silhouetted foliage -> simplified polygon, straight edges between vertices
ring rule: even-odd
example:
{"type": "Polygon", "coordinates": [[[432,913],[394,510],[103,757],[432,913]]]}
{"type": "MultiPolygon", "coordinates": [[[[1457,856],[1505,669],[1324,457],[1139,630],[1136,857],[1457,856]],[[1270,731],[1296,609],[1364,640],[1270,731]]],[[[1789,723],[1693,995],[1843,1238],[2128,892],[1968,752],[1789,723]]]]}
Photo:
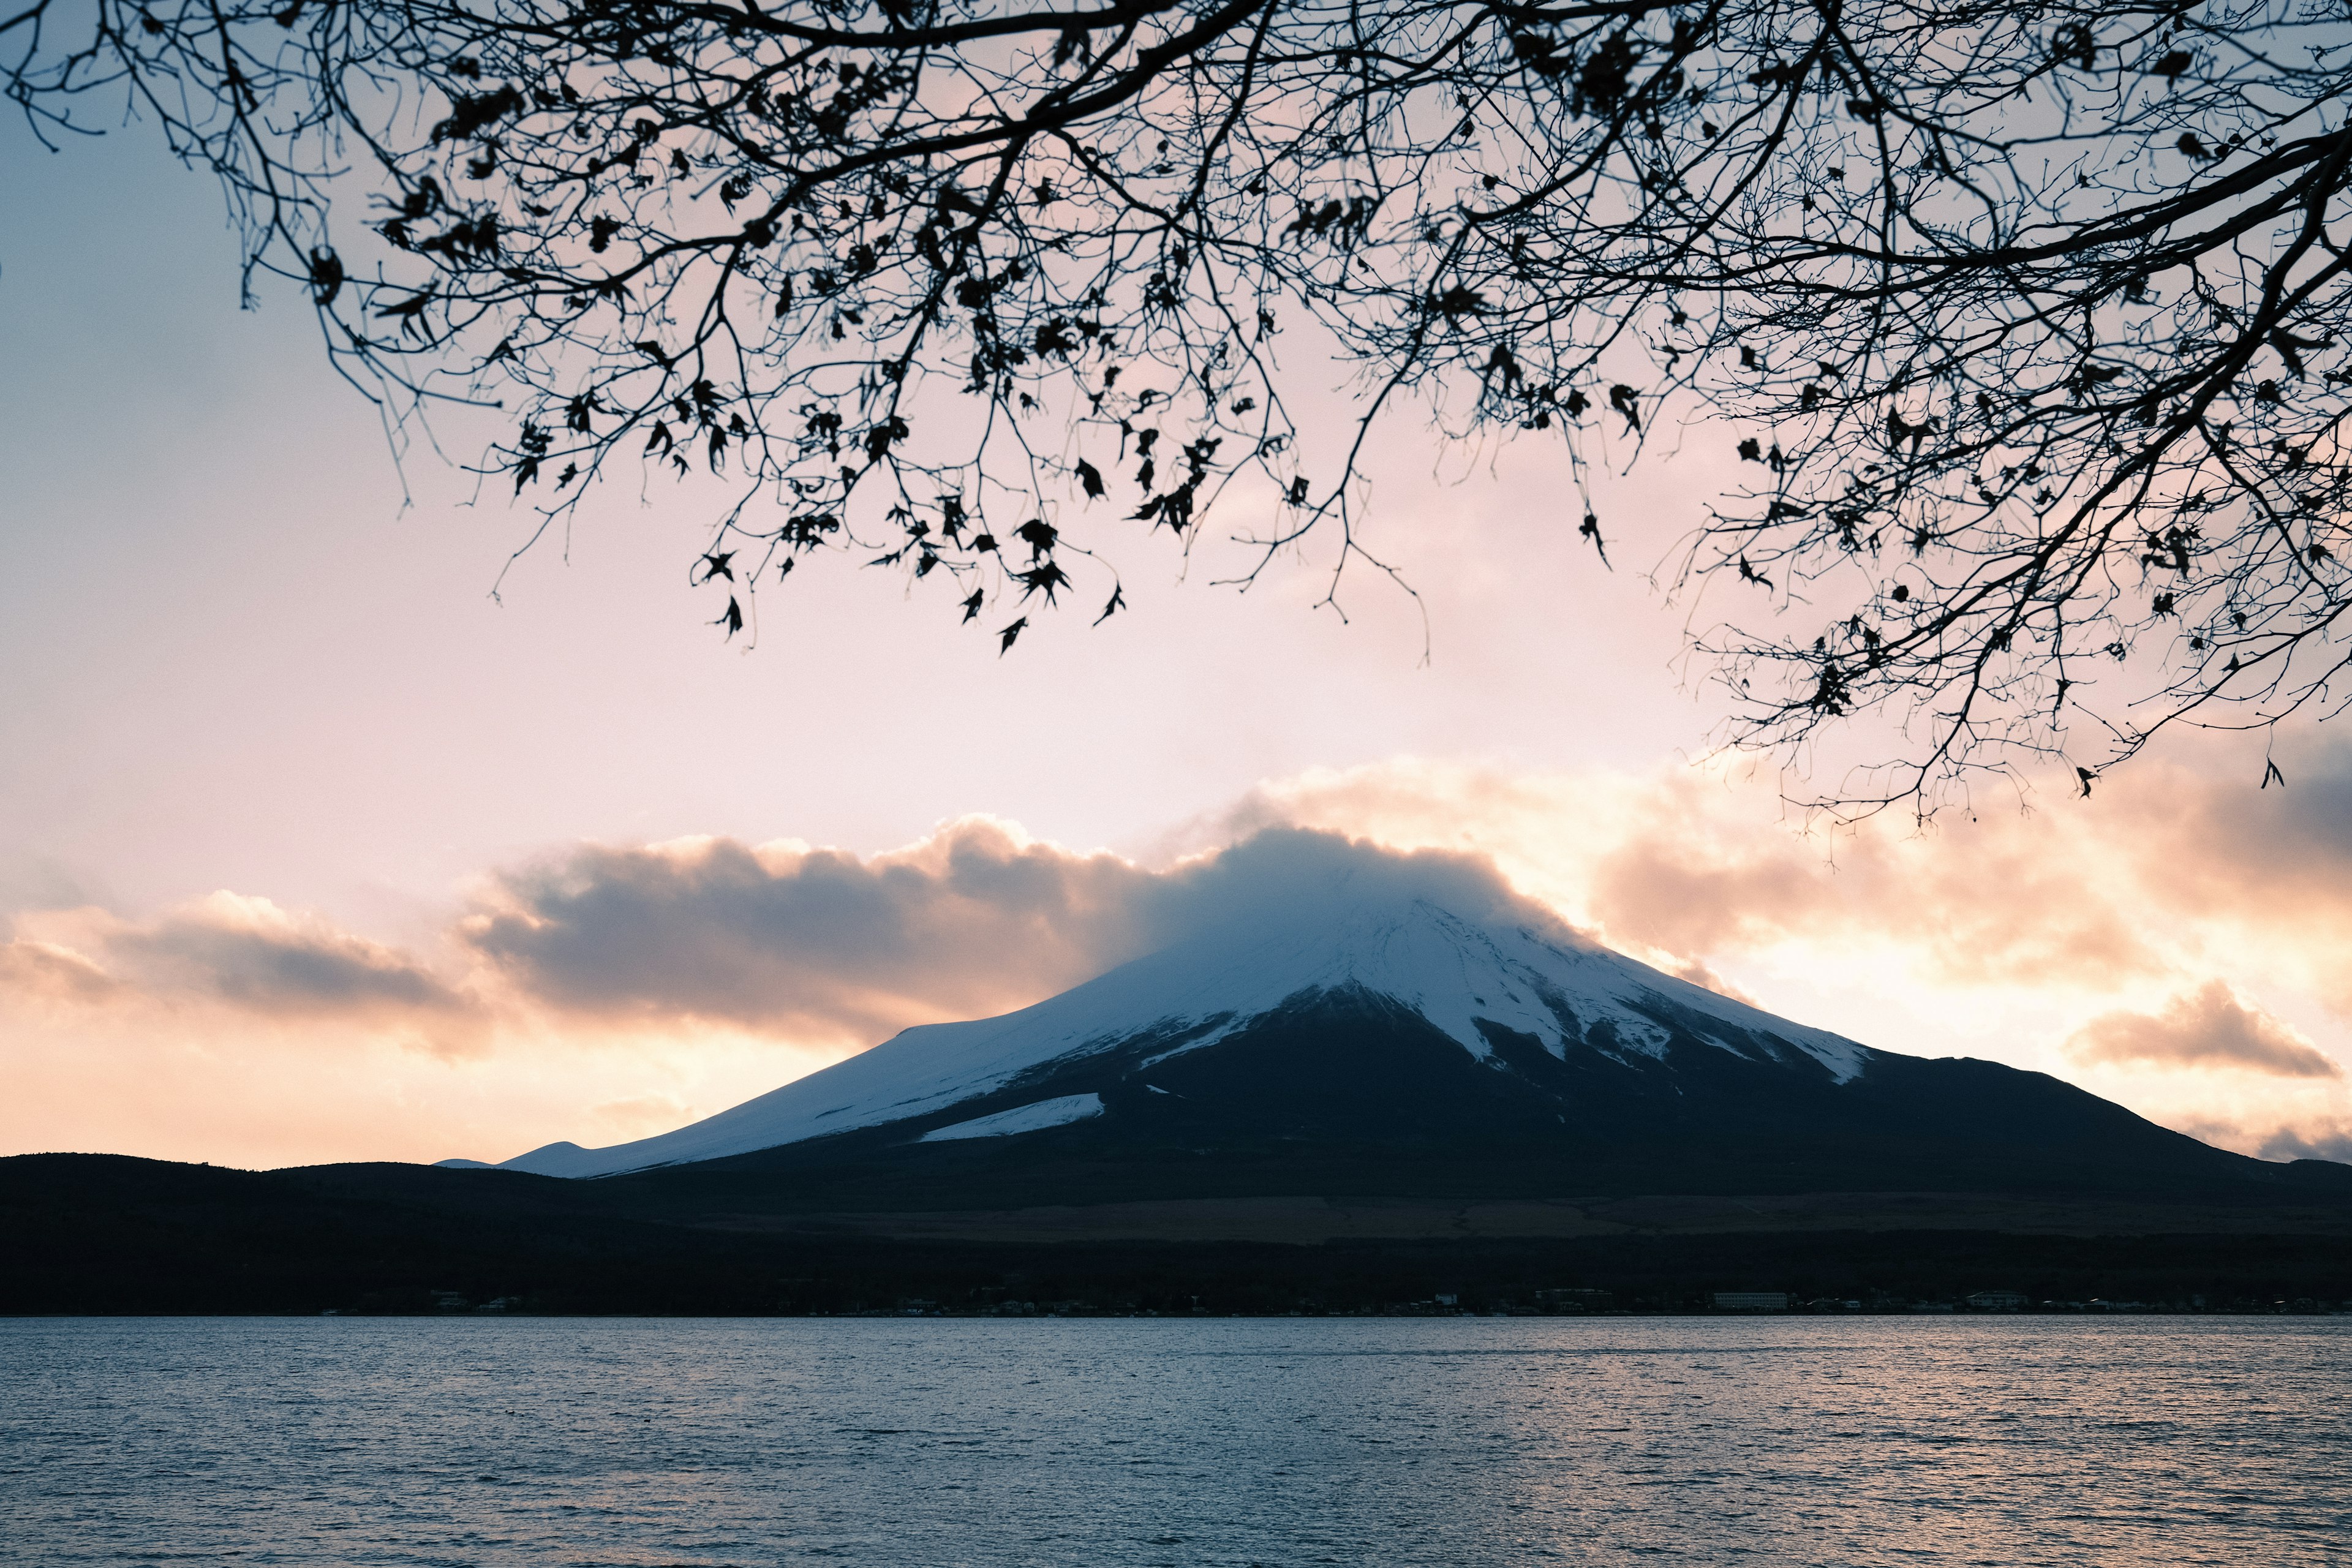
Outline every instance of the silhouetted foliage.
{"type": "MultiPolygon", "coordinates": [[[[50,137],[135,112],[223,180],[257,270],[306,288],[346,373],[397,407],[436,395],[504,400],[520,416],[485,466],[557,518],[614,464],[718,474],[737,487],[695,576],[726,579],[725,630],[803,556],[838,550],[930,584],[1003,647],[1065,596],[1104,616],[1124,605],[1107,545],[1163,526],[1189,542],[1215,506],[1265,557],[1318,530],[1361,562],[1356,460],[1370,430],[1408,405],[1448,439],[1520,434],[1561,441],[1578,480],[1682,422],[1753,469],[1670,556],[1665,579],[1687,594],[1716,579],[1740,607],[1699,637],[1740,704],[1735,740],[1793,748],[1853,713],[1887,711],[1910,736],[1893,771],[1836,786],[1847,802],[1933,801],[1971,772],[2057,748],[2088,713],[2110,763],[2172,723],[2255,723],[2335,702],[2347,654],[2345,216],[2349,23],[2301,5],[1753,0],[1654,4],[1130,0],[1059,9],[987,0],[41,0],[0,22],[13,97],[50,137]],[[1334,351],[1360,368],[1351,440],[1306,454],[1300,437],[1334,351]]],[[[1577,500],[1560,517],[1597,550],[1620,531],[1577,500]]]]}

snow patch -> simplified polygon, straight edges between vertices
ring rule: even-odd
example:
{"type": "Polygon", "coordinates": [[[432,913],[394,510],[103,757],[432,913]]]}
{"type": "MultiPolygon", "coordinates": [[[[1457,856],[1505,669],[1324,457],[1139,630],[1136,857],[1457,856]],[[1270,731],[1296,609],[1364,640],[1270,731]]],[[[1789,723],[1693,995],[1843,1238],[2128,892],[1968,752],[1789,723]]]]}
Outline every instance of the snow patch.
{"type": "Polygon", "coordinates": [[[1104,1114],[1105,1107],[1098,1094],[1091,1092],[1049,1100],[936,1129],[922,1135],[917,1142],[933,1142],[1011,1135],[1066,1125],[1104,1114]]]}

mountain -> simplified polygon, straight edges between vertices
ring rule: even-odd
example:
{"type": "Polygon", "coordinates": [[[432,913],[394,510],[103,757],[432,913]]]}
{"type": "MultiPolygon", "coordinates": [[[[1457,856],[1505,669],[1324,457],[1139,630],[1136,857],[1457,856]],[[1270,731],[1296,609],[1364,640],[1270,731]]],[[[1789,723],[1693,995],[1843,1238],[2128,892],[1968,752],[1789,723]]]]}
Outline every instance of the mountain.
{"type": "Polygon", "coordinates": [[[555,1142],[505,1163],[504,1169],[571,1178],[695,1170],[727,1187],[799,1192],[807,1202],[920,1208],[1321,1192],[1537,1195],[1601,1192],[1979,1191],[2025,1187],[2146,1191],[2253,1187],[2326,1177],[2217,1151],[2049,1077],[1979,1061],[1906,1057],[1792,1023],[1609,951],[1496,886],[1427,885],[1339,873],[1030,1007],[995,1018],[914,1027],[860,1055],[675,1132],[598,1150],[555,1142]]]}
{"type": "Polygon", "coordinates": [[[504,1168],[560,1176],[591,1176],[719,1158],[880,1125],[902,1128],[911,1140],[1009,1135],[1111,1114],[1109,1105],[1135,1092],[1172,1098],[1237,1045],[1260,1041],[1276,1021],[1319,1016],[1332,1027],[1350,1015],[1365,1025],[1364,1052],[1379,1055],[1391,1033],[1413,1026],[1444,1039],[1465,1061],[1555,1092],[1540,1073],[1528,1077],[1528,1041],[1559,1066],[1604,1061],[1640,1070],[1665,1065],[1678,1038],[1696,1038],[1740,1059],[1838,1084],[1855,1079],[1874,1055],[1852,1040],[1784,1021],[1617,954],[1527,909],[1513,921],[1467,917],[1412,895],[1283,910],[1241,921],[1135,961],[1045,1002],[997,1018],[912,1027],[871,1050],[671,1133],[598,1150],[555,1142],[505,1163],[504,1168]]]}

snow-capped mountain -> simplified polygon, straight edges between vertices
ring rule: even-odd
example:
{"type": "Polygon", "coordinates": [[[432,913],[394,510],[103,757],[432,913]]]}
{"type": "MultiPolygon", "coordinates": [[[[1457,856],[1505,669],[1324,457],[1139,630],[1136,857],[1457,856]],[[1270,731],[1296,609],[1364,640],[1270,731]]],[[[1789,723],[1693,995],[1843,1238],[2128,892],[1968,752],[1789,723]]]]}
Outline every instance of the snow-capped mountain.
{"type": "Polygon", "coordinates": [[[1467,899],[1450,908],[1410,886],[1370,887],[1346,879],[1129,963],[1040,1004],[996,1018],[910,1028],[868,1051],[703,1121],[659,1136],[597,1150],[555,1142],[505,1163],[506,1169],[581,1178],[716,1159],[867,1130],[892,1145],[1017,1138],[1056,1129],[1185,1128],[1248,1124],[1277,1134],[1324,1100],[1357,1106],[1316,1122],[1342,1129],[1372,1082],[1392,1085],[1377,1120],[1410,1129],[1422,1108],[1458,1130],[1494,1117],[1521,1127],[1587,1121],[1634,1086],[1669,1101],[1735,1068],[1823,1092],[1851,1082],[1885,1057],[1846,1038],[1785,1021],[1609,951],[1517,900],[1467,899]]]}

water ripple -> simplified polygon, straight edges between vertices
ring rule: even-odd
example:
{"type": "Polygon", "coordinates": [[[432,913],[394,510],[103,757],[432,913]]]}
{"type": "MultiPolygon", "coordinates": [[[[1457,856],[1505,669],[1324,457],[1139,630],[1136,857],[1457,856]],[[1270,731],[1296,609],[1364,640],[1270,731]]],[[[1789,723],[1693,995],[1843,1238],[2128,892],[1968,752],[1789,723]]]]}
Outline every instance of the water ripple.
{"type": "Polygon", "coordinates": [[[0,1562],[36,1563],[614,1564],[635,1568],[749,1568],[751,1564],[1012,1565],[1637,1563],[2242,1565],[2342,1564],[2352,1535],[2352,1321],[2129,1319],[612,1321],[448,1320],[0,1321],[0,1562]]]}

